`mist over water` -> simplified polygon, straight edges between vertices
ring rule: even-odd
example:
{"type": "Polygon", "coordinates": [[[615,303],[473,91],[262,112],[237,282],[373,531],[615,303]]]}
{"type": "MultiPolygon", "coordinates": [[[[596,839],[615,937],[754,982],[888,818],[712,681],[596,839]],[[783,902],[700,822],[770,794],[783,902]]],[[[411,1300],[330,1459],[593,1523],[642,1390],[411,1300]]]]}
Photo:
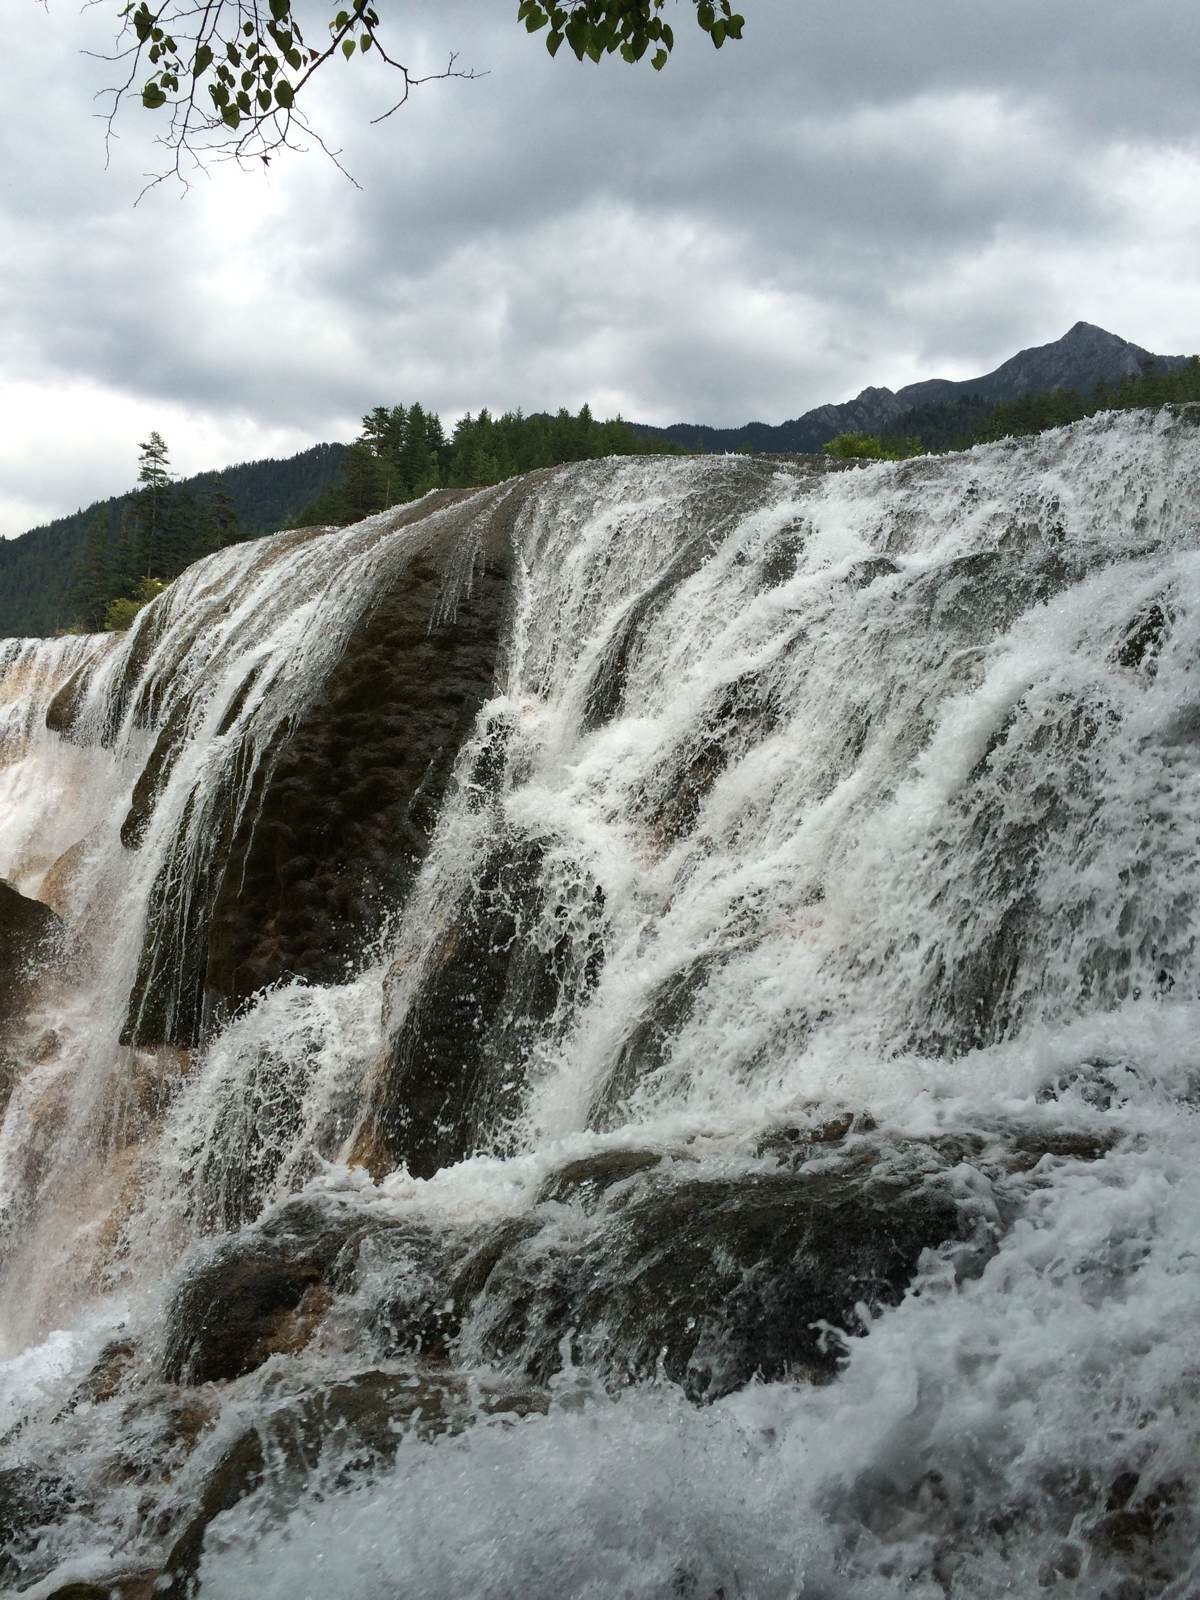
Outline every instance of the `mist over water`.
{"type": "Polygon", "coordinates": [[[963,454],[839,471],[784,457],[583,462],[473,495],[438,495],[346,530],[305,530],[226,550],[188,570],[123,637],[0,642],[0,875],[60,914],[59,948],[10,1033],[0,1156],[0,1506],[3,1587],[46,1599],[74,1579],[225,1597],[554,1596],[823,1600],[1049,1593],[1123,1600],[1197,1593],[1197,1028],[1200,1023],[1200,434],[1194,409],[1114,415],[963,454]]]}

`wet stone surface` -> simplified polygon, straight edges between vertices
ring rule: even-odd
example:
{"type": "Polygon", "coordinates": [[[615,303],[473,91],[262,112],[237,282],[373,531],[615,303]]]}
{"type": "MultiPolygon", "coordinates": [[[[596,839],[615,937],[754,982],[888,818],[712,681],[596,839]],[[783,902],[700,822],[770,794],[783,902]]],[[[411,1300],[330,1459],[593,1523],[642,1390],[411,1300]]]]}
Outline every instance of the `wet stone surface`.
{"type": "MultiPolygon", "coordinates": [[[[264,749],[242,748],[222,794],[213,798],[203,855],[189,848],[187,812],[152,891],[146,933],[125,1032],[127,1042],[194,1044],[214,1021],[234,1011],[261,988],[288,977],[326,984],[342,980],[376,935],[385,913],[401,907],[424,856],[460,748],[492,686],[509,596],[511,558],[502,521],[478,555],[468,589],[446,603],[465,530],[450,521],[393,574],[354,627],[339,658],[300,716],[264,749]]],[[[177,753],[186,709],[182,708],[164,726],[135,790],[122,835],[127,844],[139,843],[177,753]]]]}
{"type": "Polygon", "coordinates": [[[418,991],[390,1043],[386,1068],[374,1091],[370,1121],[377,1173],[403,1162],[414,1176],[425,1177],[471,1154],[497,1135],[522,1106],[525,1088],[523,1064],[540,1032],[575,989],[593,984],[603,959],[602,928],[603,898],[597,885],[582,889],[583,915],[589,926],[580,938],[575,907],[556,907],[544,869],[548,848],[545,842],[507,834],[493,846],[460,903],[451,912],[418,991]]]}
{"type": "Polygon", "coordinates": [[[793,1170],[759,1166],[726,1178],[703,1175],[677,1163],[668,1171],[626,1163],[624,1171],[550,1181],[543,1194],[576,1194],[587,1205],[586,1224],[559,1228],[550,1216],[539,1233],[511,1241],[487,1274],[464,1327],[463,1348],[542,1382],[559,1367],[561,1340],[569,1333],[576,1357],[619,1383],[663,1373],[695,1400],[713,1400],[757,1377],[833,1377],[845,1342],[821,1331],[822,1322],[851,1335],[862,1328],[856,1308],[894,1304],[909,1285],[923,1251],[957,1240],[992,1249],[994,1215],[950,1181],[952,1163],[921,1147],[903,1157],[862,1144],[793,1170]]]}

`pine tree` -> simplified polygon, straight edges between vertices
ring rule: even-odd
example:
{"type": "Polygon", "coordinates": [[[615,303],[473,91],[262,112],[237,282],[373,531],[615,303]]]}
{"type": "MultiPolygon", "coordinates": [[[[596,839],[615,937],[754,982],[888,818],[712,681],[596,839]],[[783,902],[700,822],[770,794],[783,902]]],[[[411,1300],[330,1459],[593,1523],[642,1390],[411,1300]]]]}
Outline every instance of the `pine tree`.
{"type": "Polygon", "coordinates": [[[241,533],[238,517],[231,498],[225,490],[219,486],[213,490],[203,508],[201,518],[201,554],[211,553],[240,541],[241,533]]]}
{"type": "Polygon", "coordinates": [[[172,478],[166,443],[157,431],[152,431],[148,439],[138,444],[140,452],[136,503],[141,526],[144,566],[139,576],[162,577],[167,575],[166,525],[167,497],[172,478]]]}
{"type": "Polygon", "coordinates": [[[130,595],[146,572],[147,552],[143,526],[134,502],[136,497],[130,497],[121,503],[113,566],[113,595],[130,595]]]}
{"type": "Polygon", "coordinates": [[[194,492],[190,487],[180,485],[173,487],[165,499],[160,554],[161,577],[170,578],[179,574],[206,552],[204,544],[201,507],[194,492]]]}
{"type": "Polygon", "coordinates": [[[336,520],[344,525],[356,522],[383,508],[384,500],[385,468],[368,444],[360,440],[349,447],[345,459],[345,478],[338,499],[336,520]]]}
{"type": "Polygon", "coordinates": [[[416,497],[439,485],[441,481],[437,456],[429,441],[430,418],[419,403],[414,403],[408,410],[404,441],[399,460],[401,494],[396,499],[416,497]]]}
{"type": "Polygon", "coordinates": [[[89,525],[72,584],[71,604],[76,620],[91,632],[101,628],[107,603],[118,588],[108,512],[103,509],[96,512],[89,525]]]}

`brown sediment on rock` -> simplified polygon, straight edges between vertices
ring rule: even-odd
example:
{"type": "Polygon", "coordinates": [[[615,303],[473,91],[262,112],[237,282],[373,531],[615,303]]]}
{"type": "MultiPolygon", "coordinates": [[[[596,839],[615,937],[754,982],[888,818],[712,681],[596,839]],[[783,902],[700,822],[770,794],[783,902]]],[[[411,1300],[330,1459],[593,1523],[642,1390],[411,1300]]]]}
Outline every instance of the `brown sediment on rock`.
{"type": "Polygon", "coordinates": [[[37,898],[52,909],[61,919],[68,920],[75,910],[74,897],[79,873],[95,840],[95,834],[87,834],[58,856],[45,873],[38,888],[37,898]]]}

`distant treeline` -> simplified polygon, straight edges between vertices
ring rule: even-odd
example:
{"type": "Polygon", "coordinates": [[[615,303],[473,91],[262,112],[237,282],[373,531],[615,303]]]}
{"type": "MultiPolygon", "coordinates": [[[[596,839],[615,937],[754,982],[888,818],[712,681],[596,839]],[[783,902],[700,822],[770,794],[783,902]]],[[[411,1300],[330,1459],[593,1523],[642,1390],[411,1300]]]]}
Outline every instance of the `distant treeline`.
{"type": "Polygon", "coordinates": [[[555,415],[508,413],[495,417],[487,410],[463,416],[447,439],[439,416],[418,404],[377,407],[364,417],[361,434],[347,449],[340,479],[304,508],[292,525],[347,524],[440,487],[486,486],[538,468],[609,456],[683,452],[679,447],[643,438],[621,419],[597,421],[586,404],[575,416],[561,408],[555,415]]]}

